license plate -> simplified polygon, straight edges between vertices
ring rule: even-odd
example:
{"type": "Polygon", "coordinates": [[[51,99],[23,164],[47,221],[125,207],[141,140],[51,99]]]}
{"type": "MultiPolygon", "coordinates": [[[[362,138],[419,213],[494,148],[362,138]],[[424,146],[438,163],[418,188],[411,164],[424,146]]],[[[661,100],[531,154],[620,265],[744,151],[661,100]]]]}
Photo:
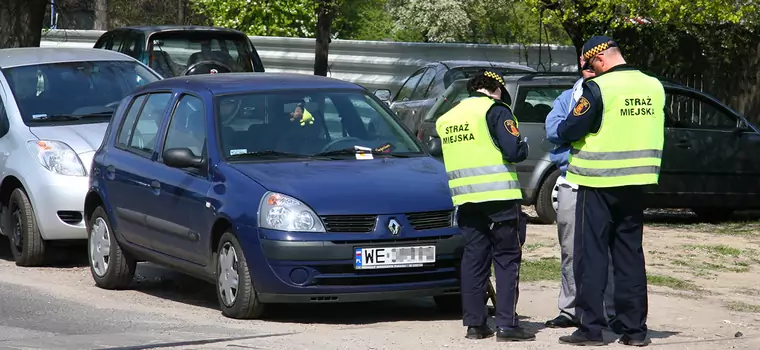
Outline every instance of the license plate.
{"type": "Polygon", "coordinates": [[[371,269],[394,268],[399,268],[420,267],[426,264],[434,263],[436,255],[435,246],[414,246],[412,247],[384,247],[362,248],[355,248],[355,269],[371,269]]]}

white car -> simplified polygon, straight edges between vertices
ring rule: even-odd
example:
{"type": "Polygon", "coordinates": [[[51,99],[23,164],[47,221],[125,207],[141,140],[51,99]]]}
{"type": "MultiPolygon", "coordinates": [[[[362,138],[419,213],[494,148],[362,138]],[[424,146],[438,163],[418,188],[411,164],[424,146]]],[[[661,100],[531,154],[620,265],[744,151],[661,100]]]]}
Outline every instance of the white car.
{"type": "Polygon", "coordinates": [[[83,218],[84,197],[88,189],[88,174],[94,152],[100,145],[111,117],[123,98],[137,87],[161,79],[156,72],[129,56],[109,50],[77,48],[17,48],[0,50],[0,177],[0,233],[8,237],[16,264],[20,266],[37,266],[44,264],[52,241],[88,239],[83,218]]]}

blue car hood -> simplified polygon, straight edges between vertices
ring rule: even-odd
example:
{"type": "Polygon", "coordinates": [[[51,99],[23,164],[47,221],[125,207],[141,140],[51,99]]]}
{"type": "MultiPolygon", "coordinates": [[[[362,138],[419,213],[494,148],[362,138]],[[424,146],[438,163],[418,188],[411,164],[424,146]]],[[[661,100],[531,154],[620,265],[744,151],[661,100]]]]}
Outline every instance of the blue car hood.
{"type": "Polygon", "coordinates": [[[294,162],[257,163],[229,164],[234,168],[256,181],[269,190],[289,195],[304,202],[315,210],[318,215],[385,214],[448,210],[453,208],[444,167],[441,162],[431,157],[413,157],[366,160],[319,160],[294,162]]]}

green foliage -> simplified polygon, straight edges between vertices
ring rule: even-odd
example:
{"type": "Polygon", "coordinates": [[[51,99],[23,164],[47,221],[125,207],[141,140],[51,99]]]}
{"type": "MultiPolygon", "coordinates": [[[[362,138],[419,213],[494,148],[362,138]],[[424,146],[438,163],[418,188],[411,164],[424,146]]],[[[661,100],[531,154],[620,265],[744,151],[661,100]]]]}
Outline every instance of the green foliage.
{"type": "Polygon", "coordinates": [[[197,12],[207,17],[213,25],[240,30],[250,35],[300,37],[313,37],[316,29],[317,18],[316,11],[318,2],[307,0],[190,0],[191,7],[197,12]]]}

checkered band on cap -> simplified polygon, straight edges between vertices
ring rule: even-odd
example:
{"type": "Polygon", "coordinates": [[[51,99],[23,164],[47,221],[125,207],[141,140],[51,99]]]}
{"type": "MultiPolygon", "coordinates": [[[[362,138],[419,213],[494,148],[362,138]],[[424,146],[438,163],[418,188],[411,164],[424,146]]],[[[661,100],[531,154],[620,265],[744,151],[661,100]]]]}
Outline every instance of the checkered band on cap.
{"type": "Polygon", "coordinates": [[[608,49],[610,47],[609,43],[605,42],[595,46],[583,54],[584,60],[588,60],[592,57],[601,52],[608,49]]]}
{"type": "Polygon", "coordinates": [[[503,86],[505,85],[504,81],[503,81],[502,77],[495,73],[490,71],[483,72],[484,76],[492,78],[496,80],[503,86]]]}

